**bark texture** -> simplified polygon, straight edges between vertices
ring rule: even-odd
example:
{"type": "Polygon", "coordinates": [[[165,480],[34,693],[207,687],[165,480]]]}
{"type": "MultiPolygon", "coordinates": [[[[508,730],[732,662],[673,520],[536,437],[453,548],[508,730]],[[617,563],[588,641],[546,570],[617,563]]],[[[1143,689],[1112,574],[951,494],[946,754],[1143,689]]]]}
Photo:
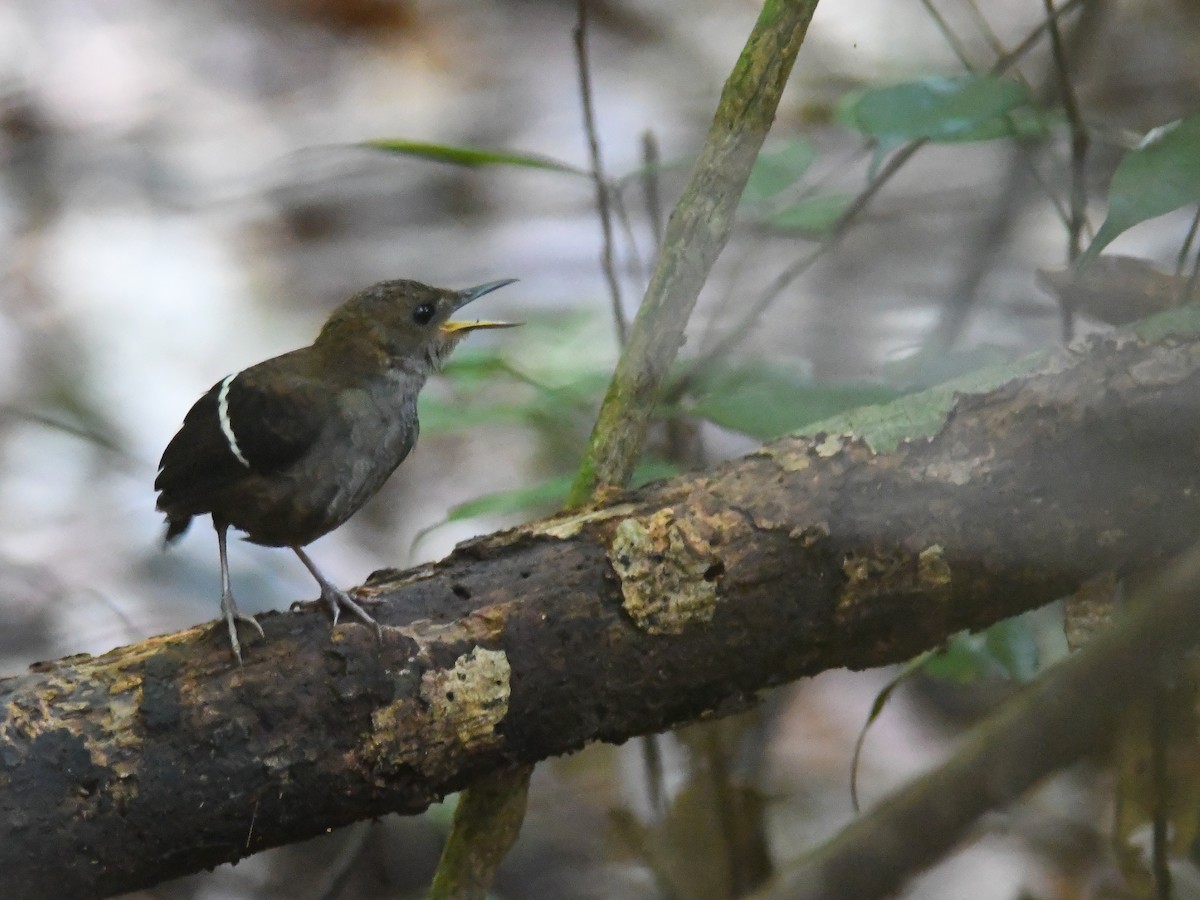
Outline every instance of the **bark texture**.
{"type": "Polygon", "coordinates": [[[415,812],[484,773],[742,708],[763,688],[834,666],[868,667],[905,659],[962,628],[978,627],[1065,595],[1095,573],[1147,568],[1191,543],[1200,510],[1200,338],[1174,337],[1152,342],[1110,341],[1048,359],[1042,369],[977,395],[930,392],[889,407],[861,437],[823,433],[786,438],[717,468],[614,497],[605,507],[564,515],[466,543],[439,564],[374,574],[365,589],[379,600],[384,643],[358,623],[331,628],[319,607],[261,616],[267,640],[246,647],[246,666],[232,666],[220,629],[203,626],[92,657],[70,657],[0,681],[0,868],[10,898],[87,897],[128,891],[387,812],[415,812]],[[911,439],[892,438],[899,422],[911,439]]]}

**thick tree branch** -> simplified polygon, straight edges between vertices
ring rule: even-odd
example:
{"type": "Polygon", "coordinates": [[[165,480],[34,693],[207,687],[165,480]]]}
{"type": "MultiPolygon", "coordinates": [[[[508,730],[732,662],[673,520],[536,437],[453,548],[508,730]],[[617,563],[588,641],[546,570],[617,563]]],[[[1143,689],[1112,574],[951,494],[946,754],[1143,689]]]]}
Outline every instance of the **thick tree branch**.
{"type": "Polygon", "coordinates": [[[937,390],[859,417],[863,436],[789,437],[710,471],[651,485],[604,508],[567,514],[462,545],[442,563],[371,577],[386,641],[354,623],[333,630],[319,611],[262,616],[267,640],[249,646],[245,667],[231,666],[219,633],[205,626],[153,639],[97,657],[71,657],[0,682],[0,865],[12,898],[83,897],[126,891],[390,811],[414,812],[481,775],[576,749],[593,740],[619,740],[744,707],[759,689],[834,666],[864,667],[902,660],[965,627],[978,627],[1064,595],[1093,573],[1150,566],[1191,542],[1200,509],[1200,337],[1142,343],[1127,339],[1050,357],[1042,369],[983,394],[959,397],[937,390]],[[912,440],[896,442],[898,422],[912,440]]]}

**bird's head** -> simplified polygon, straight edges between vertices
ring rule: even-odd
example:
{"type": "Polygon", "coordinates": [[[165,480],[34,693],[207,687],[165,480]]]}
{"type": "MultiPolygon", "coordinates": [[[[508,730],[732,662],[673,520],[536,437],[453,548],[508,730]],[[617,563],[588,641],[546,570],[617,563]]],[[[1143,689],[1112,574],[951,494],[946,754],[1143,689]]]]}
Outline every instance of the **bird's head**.
{"type": "Polygon", "coordinates": [[[410,360],[416,365],[437,369],[459,341],[473,330],[506,328],[521,324],[486,320],[466,321],[450,320],[454,313],[479,297],[512,283],[517,279],[501,279],[458,291],[437,288],[410,280],[391,280],[377,283],[357,293],[331,314],[313,345],[337,357],[372,355],[392,365],[398,360],[410,360]]]}

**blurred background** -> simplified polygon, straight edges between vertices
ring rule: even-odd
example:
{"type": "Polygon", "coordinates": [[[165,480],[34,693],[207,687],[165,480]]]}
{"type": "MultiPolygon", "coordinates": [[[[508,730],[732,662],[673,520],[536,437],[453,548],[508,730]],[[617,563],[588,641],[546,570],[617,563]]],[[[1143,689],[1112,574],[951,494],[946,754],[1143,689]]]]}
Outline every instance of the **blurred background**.
{"type": "MultiPolygon", "coordinates": [[[[376,500],[311,552],[334,581],[356,585],[373,569],[439,558],[461,540],[553,509],[577,463],[619,346],[591,180],[546,164],[460,166],[363,142],[408,141],[521,153],[588,169],[573,39],[576,4],[549,0],[263,0],[169,4],[140,0],[7,0],[0,13],[0,673],[17,674],[33,661],[105,649],[216,617],[219,582],[215,538],[203,521],[166,554],[152,489],[157,459],[193,400],[226,374],[310,341],[334,305],[371,281],[405,276],[452,288],[512,276],[521,282],[485,299],[478,315],[527,321],[522,330],[475,334],[423,396],[421,444],[376,500]]],[[[990,4],[841,0],[820,5],[734,235],[705,290],[641,478],[710,463],[848,405],[873,401],[1062,340],[1053,274],[1068,264],[1069,137],[1057,111],[1021,140],[928,143],[832,243],[838,218],[895,147],[846,117],[862,89],[987,69],[1036,30],[1046,11],[1036,0],[990,4]]],[[[850,820],[849,760],[876,695],[895,672],[831,673],[769,694],[760,710],[710,728],[588,751],[538,767],[526,828],[495,889],[504,898],[697,898],[733,896],[773,859],[785,861],[850,820]]],[[[759,5],[741,0],[593,0],[588,35],[598,137],[616,203],[616,270],[624,315],[633,317],[661,232],[759,5]]],[[[1063,23],[1071,77],[1093,141],[1086,176],[1098,197],[1122,154],[1148,129],[1196,111],[1200,65],[1200,8],[1194,0],[1082,3],[1063,23]]],[[[909,888],[911,898],[1125,897],[1104,847],[1109,803],[1101,773],[1067,773],[975,834],[967,847],[909,888]]],[[[865,807],[950,753],[961,729],[1062,649],[1061,618],[1053,609],[960,649],[949,677],[914,679],[894,695],[865,741],[858,786],[865,807]]],[[[418,897],[432,871],[451,813],[446,803],[422,817],[369,823],[136,895],[163,898],[418,897]]],[[[281,609],[316,592],[292,554],[233,543],[232,581],[243,610],[281,609]]],[[[1135,292],[1170,277],[1189,218],[1184,211],[1126,233],[1113,250],[1144,260],[1135,292]]],[[[1059,91],[1047,42],[1031,44],[1013,72],[1038,109],[1058,110],[1059,91]]],[[[1076,335],[1109,326],[1084,318],[1076,335]]]]}

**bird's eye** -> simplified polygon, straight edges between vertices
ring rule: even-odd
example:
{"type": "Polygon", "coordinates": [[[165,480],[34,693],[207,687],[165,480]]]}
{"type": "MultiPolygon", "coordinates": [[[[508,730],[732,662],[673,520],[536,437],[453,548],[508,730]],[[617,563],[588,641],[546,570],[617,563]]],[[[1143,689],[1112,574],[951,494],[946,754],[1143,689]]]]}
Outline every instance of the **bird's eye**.
{"type": "Polygon", "coordinates": [[[435,307],[431,304],[423,303],[414,308],[412,316],[414,322],[419,325],[425,325],[429,323],[435,314],[435,307]]]}

